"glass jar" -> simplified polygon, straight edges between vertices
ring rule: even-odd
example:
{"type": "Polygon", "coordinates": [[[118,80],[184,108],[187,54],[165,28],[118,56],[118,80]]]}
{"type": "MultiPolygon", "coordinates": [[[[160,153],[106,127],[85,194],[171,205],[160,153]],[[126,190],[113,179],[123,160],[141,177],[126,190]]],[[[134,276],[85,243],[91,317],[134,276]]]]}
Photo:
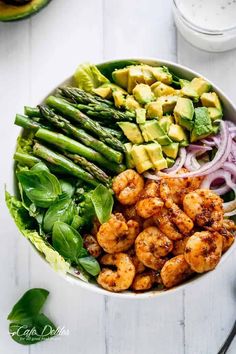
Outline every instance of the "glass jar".
{"type": "Polygon", "coordinates": [[[176,25],[183,37],[193,45],[206,51],[217,52],[226,51],[236,47],[236,0],[173,0],[173,12],[176,25]]]}

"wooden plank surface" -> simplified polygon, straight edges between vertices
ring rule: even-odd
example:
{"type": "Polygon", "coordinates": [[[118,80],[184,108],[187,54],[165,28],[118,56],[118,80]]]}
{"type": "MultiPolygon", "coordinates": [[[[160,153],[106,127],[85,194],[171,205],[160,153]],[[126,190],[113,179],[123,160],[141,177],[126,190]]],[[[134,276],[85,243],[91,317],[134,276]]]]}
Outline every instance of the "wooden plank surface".
{"type": "MultiPolygon", "coordinates": [[[[70,0],[70,6],[64,0],[54,0],[49,6],[36,16],[28,20],[17,23],[0,24],[0,65],[1,131],[0,150],[4,152],[0,157],[1,165],[0,181],[1,185],[1,207],[0,220],[1,224],[0,271],[3,286],[0,295],[0,351],[5,354],[49,354],[53,353],[90,354],[215,354],[218,348],[232,325],[235,314],[235,277],[233,256],[223,264],[221,271],[214,273],[208,278],[183,291],[155,299],[135,301],[115,299],[94,294],[68,283],[56,274],[29,248],[27,243],[16,229],[5,207],[3,197],[3,184],[6,183],[11,189],[11,157],[14,150],[15,139],[19,129],[13,126],[14,114],[22,111],[24,104],[36,104],[52,89],[73,72],[77,64],[84,61],[97,62],[108,59],[126,57],[157,57],[177,61],[198,70],[221,86],[235,100],[234,77],[236,73],[235,51],[216,55],[204,53],[192,47],[176,35],[171,12],[171,1],[149,0],[144,2],[140,0],[86,0],[70,0]],[[58,326],[67,328],[70,334],[30,347],[25,347],[15,344],[8,335],[6,317],[17,298],[29,287],[44,287],[50,290],[51,294],[45,310],[58,326]]],[[[236,343],[228,353],[236,353],[236,343]]]]}

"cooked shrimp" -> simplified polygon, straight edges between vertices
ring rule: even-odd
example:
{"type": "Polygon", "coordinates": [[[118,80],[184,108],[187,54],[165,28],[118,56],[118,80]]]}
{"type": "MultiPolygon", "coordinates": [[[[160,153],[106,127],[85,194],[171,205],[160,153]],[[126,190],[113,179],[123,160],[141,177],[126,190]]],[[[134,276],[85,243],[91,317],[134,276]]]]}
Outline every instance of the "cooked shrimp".
{"type": "MultiPolygon", "coordinates": [[[[166,177],[168,178],[163,177],[161,180],[160,184],[164,183],[163,182],[167,183],[167,184],[170,189],[171,197],[175,204],[182,205],[184,197],[186,194],[199,188],[204,177],[200,176],[196,177],[180,178],[174,178],[166,177]]],[[[185,173],[189,171],[185,168],[181,168],[177,173],[178,174],[185,173]]]]}
{"type": "Polygon", "coordinates": [[[199,189],[195,191],[188,193],[184,198],[183,203],[183,207],[186,214],[198,225],[202,227],[209,227],[215,230],[219,230],[223,224],[223,208],[222,199],[217,195],[211,191],[206,189],[199,189]]]}
{"type": "Polygon", "coordinates": [[[114,178],[112,187],[117,199],[121,204],[126,205],[131,205],[137,202],[139,198],[139,196],[144,187],[144,180],[142,176],[141,176],[135,171],[131,169],[128,169],[121,173],[117,176],[114,178]]]}
{"type": "Polygon", "coordinates": [[[92,227],[91,234],[96,238],[97,233],[101,225],[101,224],[97,218],[96,217],[93,221],[92,225],[93,225],[92,227]]]}
{"type": "Polygon", "coordinates": [[[180,209],[178,205],[174,203],[172,199],[170,189],[166,182],[162,180],[160,187],[160,192],[161,198],[165,201],[165,205],[169,210],[170,215],[171,219],[173,222],[175,224],[182,234],[187,235],[190,233],[194,226],[193,222],[188,215],[180,209]]]}
{"type": "Polygon", "coordinates": [[[172,250],[173,244],[171,240],[166,236],[156,227],[148,227],[140,233],[137,237],[135,241],[135,248],[136,254],[139,260],[146,266],[154,270],[160,270],[164,264],[166,260],[165,256],[172,250]]]}
{"type": "Polygon", "coordinates": [[[84,247],[86,248],[90,255],[91,255],[96,258],[99,257],[102,251],[102,250],[95,237],[91,235],[87,234],[84,238],[84,247]]]}
{"type": "Polygon", "coordinates": [[[198,273],[202,273],[214,269],[220,260],[222,251],[222,236],[218,232],[214,231],[213,232],[207,231],[200,231],[202,232],[197,232],[192,235],[188,240],[186,244],[185,251],[184,255],[187,262],[190,265],[191,269],[198,273]]]}
{"type": "Polygon", "coordinates": [[[160,274],[163,283],[166,288],[170,288],[174,286],[179,284],[188,278],[193,272],[190,267],[188,263],[186,261],[183,255],[179,255],[177,256],[172,258],[167,261],[163,267],[160,274]]]}
{"type": "Polygon", "coordinates": [[[118,292],[128,289],[131,285],[133,281],[135,274],[135,268],[130,258],[127,254],[123,253],[118,253],[114,254],[107,254],[101,258],[100,263],[104,265],[111,266],[116,266],[118,270],[112,270],[107,268],[103,268],[99,274],[97,280],[98,284],[99,284],[105,289],[109,291],[118,292]]]}
{"type": "Polygon", "coordinates": [[[164,204],[160,198],[156,197],[152,197],[148,198],[142,199],[136,203],[136,208],[137,214],[141,217],[146,219],[154,215],[160,211],[164,204]]]}
{"type": "Polygon", "coordinates": [[[155,223],[158,227],[169,239],[174,240],[178,240],[183,238],[185,236],[181,234],[174,223],[173,223],[171,219],[171,215],[169,210],[165,208],[162,208],[161,212],[153,216],[153,219],[155,223]]]}
{"type": "Polygon", "coordinates": [[[146,180],[144,188],[140,196],[141,199],[157,197],[161,196],[160,195],[159,191],[160,185],[160,183],[156,181],[150,180],[146,180]]]}
{"type": "Polygon", "coordinates": [[[137,274],[135,277],[131,286],[133,290],[138,291],[142,291],[149,290],[154,284],[156,279],[154,273],[149,271],[141,274],[137,274]]]}
{"type": "Polygon", "coordinates": [[[151,226],[157,226],[157,224],[155,220],[156,216],[151,216],[153,217],[150,217],[144,220],[143,223],[143,229],[144,229],[151,226]]]}
{"type": "Polygon", "coordinates": [[[231,246],[233,243],[235,239],[235,234],[236,226],[232,220],[225,220],[224,219],[222,228],[219,230],[218,231],[222,236],[223,245],[222,246],[222,251],[223,253],[227,251],[231,246]]]}
{"type": "Polygon", "coordinates": [[[141,273],[145,270],[145,266],[144,265],[138,258],[135,252],[135,249],[133,248],[129,250],[128,250],[127,254],[129,255],[135,267],[136,274],[141,273]]]}
{"type": "Polygon", "coordinates": [[[122,206],[122,212],[126,220],[130,220],[130,219],[134,220],[138,222],[141,227],[142,223],[142,219],[137,213],[135,205],[130,205],[128,206],[122,206]]]}
{"type": "Polygon", "coordinates": [[[122,214],[118,213],[114,215],[112,214],[109,220],[105,223],[101,225],[97,234],[97,239],[100,246],[108,253],[114,253],[128,250],[132,245],[134,243],[135,239],[139,232],[139,225],[136,221],[132,220],[126,222],[122,214]]]}
{"type": "Polygon", "coordinates": [[[172,252],[174,256],[175,256],[179,255],[184,254],[187,241],[188,241],[189,237],[186,237],[180,240],[176,240],[173,244],[173,248],[172,252]]]}

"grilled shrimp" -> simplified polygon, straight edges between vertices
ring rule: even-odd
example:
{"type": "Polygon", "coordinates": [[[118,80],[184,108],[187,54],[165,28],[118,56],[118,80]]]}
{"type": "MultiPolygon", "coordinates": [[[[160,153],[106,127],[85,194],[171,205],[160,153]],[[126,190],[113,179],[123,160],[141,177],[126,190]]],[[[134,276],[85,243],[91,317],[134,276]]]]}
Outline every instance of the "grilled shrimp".
{"type": "Polygon", "coordinates": [[[163,283],[166,288],[170,288],[174,286],[179,284],[188,278],[193,272],[190,267],[188,263],[186,261],[183,255],[179,255],[170,259],[166,262],[161,270],[161,274],[160,272],[161,278],[163,283]]]}
{"type": "Polygon", "coordinates": [[[138,215],[143,218],[146,219],[154,215],[160,211],[164,204],[160,198],[156,197],[152,197],[148,198],[142,199],[136,203],[136,210],[138,215]]]}
{"type": "Polygon", "coordinates": [[[196,224],[202,227],[210,227],[211,229],[218,230],[222,227],[223,223],[223,210],[222,199],[217,195],[211,191],[206,189],[199,189],[195,191],[188,193],[184,198],[183,203],[183,207],[185,212],[192,220],[196,222],[196,224]]]}
{"type": "Polygon", "coordinates": [[[146,180],[144,188],[140,196],[141,199],[157,197],[161,196],[160,195],[159,191],[160,185],[160,183],[156,181],[150,180],[146,180]]]}
{"type": "MultiPolygon", "coordinates": [[[[163,177],[161,180],[160,184],[166,182],[170,190],[171,196],[172,199],[175,204],[182,205],[184,197],[186,194],[199,188],[204,177],[200,176],[196,177],[180,178],[174,178],[166,177],[168,178],[163,177]]],[[[185,168],[181,168],[177,173],[178,174],[185,173],[189,171],[185,168]]]]}
{"type": "Polygon", "coordinates": [[[142,176],[141,176],[135,171],[131,169],[128,169],[121,173],[117,176],[114,178],[112,187],[117,199],[121,204],[126,205],[130,205],[134,204],[138,201],[140,193],[141,193],[144,187],[144,180],[142,176]]]}
{"type": "Polygon", "coordinates": [[[179,231],[176,226],[172,221],[171,218],[171,214],[169,210],[165,208],[162,208],[161,212],[152,217],[155,223],[158,227],[169,239],[174,240],[178,240],[183,238],[184,237],[179,231]]]}
{"type": "Polygon", "coordinates": [[[154,270],[160,270],[164,264],[166,260],[165,256],[172,250],[173,244],[171,240],[166,236],[156,227],[148,227],[140,233],[137,237],[135,241],[135,248],[136,254],[139,260],[146,266],[154,270]]]}
{"type": "Polygon", "coordinates": [[[139,260],[135,252],[135,249],[133,248],[129,250],[128,250],[127,254],[129,255],[135,267],[136,274],[142,273],[145,269],[145,267],[143,263],[139,260]]]}
{"type": "Polygon", "coordinates": [[[170,189],[166,182],[162,180],[161,184],[160,185],[160,192],[161,198],[165,201],[165,205],[168,210],[169,208],[170,217],[174,224],[175,224],[182,234],[187,235],[188,235],[193,228],[194,226],[193,222],[189,216],[184,212],[180,209],[178,205],[174,203],[172,199],[170,189]]]}
{"type": "Polygon", "coordinates": [[[173,242],[173,248],[172,252],[174,256],[175,256],[179,255],[184,254],[187,241],[188,241],[189,237],[186,237],[180,240],[176,240],[178,241],[173,242]]]}
{"type": "Polygon", "coordinates": [[[118,253],[114,254],[106,254],[101,258],[100,263],[106,266],[114,266],[118,269],[112,270],[108,268],[103,268],[99,274],[97,280],[98,284],[99,284],[105,289],[109,291],[118,292],[128,289],[131,285],[133,281],[135,274],[135,268],[130,258],[127,254],[123,253],[118,253]]]}
{"type": "Polygon", "coordinates": [[[112,214],[109,220],[105,223],[101,225],[97,234],[97,239],[100,246],[108,253],[113,253],[125,251],[129,249],[132,245],[134,243],[135,239],[139,232],[139,225],[136,221],[132,220],[126,222],[122,214],[117,213],[114,215],[112,214]]]}
{"type": "Polygon", "coordinates": [[[84,238],[84,247],[86,248],[90,255],[91,255],[96,258],[99,257],[102,251],[102,250],[95,237],[91,235],[87,234],[84,238]]]}
{"type": "Polygon", "coordinates": [[[143,291],[148,290],[153,286],[156,281],[156,277],[154,273],[155,272],[149,271],[141,274],[137,274],[135,277],[131,286],[132,289],[136,291],[143,291]]]}
{"type": "Polygon", "coordinates": [[[223,223],[223,227],[218,231],[222,236],[223,245],[222,246],[222,251],[223,253],[227,251],[231,246],[233,243],[235,239],[235,236],[236,226],[232,220],[224,220],[223,223]]]}
{"type": "Polygon", "coordinates": [[[184,256],[186,261],[190,265],[191,269],[198,273],[202,273],[214,269],[220,260],[222,251],[222,236],[218,232],[214,231],[213,232],[207,231],[200,231],[202,232],[197,232],[192,235],[188,240],[186,244],[184,256]]]}
{"type": "Polygon", "coordinates": [[[122,206],[122,212],[126,220],[130,220],[130,219],[134,220],[138,222],[141,227],[142,223],[142,219],[141,218],[137,213],[135,205],[130,205],[126,206],[122,206]]]}

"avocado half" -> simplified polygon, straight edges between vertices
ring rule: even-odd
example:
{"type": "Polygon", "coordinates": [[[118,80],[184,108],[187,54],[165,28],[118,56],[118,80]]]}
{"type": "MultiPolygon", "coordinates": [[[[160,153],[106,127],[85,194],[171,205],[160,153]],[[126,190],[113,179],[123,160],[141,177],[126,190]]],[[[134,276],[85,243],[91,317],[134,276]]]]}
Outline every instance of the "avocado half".
{"type": "Polygon", "coordinates": [[[40,0],[22,1],[16,2],[18,1],[4,1],[0,0],[0,21],[5,21],[3,22],[11,21],[15,21],[23,19],[32,15],[36,13],[48,4],[51,0],[40,0]]]}

